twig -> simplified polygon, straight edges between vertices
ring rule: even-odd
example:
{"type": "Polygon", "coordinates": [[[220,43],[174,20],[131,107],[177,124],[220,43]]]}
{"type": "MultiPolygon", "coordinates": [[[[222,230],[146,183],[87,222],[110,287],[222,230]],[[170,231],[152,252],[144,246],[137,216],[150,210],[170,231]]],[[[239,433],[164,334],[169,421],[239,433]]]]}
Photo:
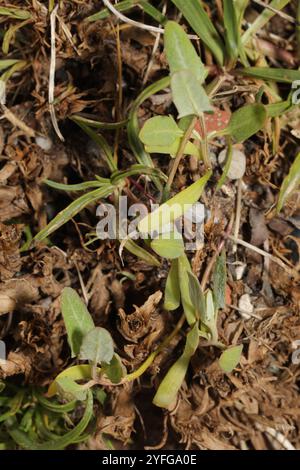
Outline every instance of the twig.
{"type": "Polygon", "coordinates": [[[30,137],[35,137],[35,131],[24,123],[23,121],[16,116],[3,104],[2,103],[1,107],[3,111],[3,117],[7,119],[12,124],[20,129],[27,135],[30,137]]]}
{"type": "MultiPolygon", "coordinates": [[[[234,227],[234,238],[237,239],[239,234],[241,218],[242,195],[242,181],[240,178],[238,181],[237,197],[236,206],[235,229],[234,227]]],[[[233,253],[236,253],[237,249],[237,245],[235,244],[233,248],[233,253]]]]}
{"type": "Polygon", "coordinates": [[[228,235],[227,237],[235,243],[251,250],[261,255],[261,256],[270,258],[270,259],[281,267],[291,275],[294,275],[294,270],[289,267],[283,262],[278,258],[263,250],[249,243],[244,241],[245,240],[238,239],[233,236],[228,235]]]}
{"type": "Polygon", "coordinates": [[[268,4],[266,4],[260,0],[251,0],[255,3],[267,9],[268,9],[279,16],[294,24],[298,24],[298,21],[296,20],[291,16],[275,8],[268,4]]]}
{"type": "Polygon", "coordinates": [[[58,8],[58,4],[52,12],[50,16],[51,40],[51,54],[50,61],[49,82],[48,99],[49,105],[49,109],[52,122],[54,128],[56,133],[60,140],[64,142],[64,138],[60,131],[57,120],[55,112],[54,103],[55,77],[56,61],[56,42],[55,38],[56,30],[56,20],[58,8]]]}
{"type": "MultiPolygon", "coordinates": [[[[158,33],[155,40],[150,60],[145,74],[143,80],[143,85],[145,85],[147,83],[151,69],[153,65],[154,61],[154,57],[157,50],[158,49],[161,37],[161,33],[158,33]]],[[[165,1],[162,11],[162,12],[165,16],[167,9],[167,4],[165,1]]]]}
{"type": "MultiPolygon", "coordinates": [[[[150,25],[144,24],[133,20],[127,17],[120,12],[111,4],[109,0],[102,0],[105,5],[117,18],[126,23],[144,30],[151,31],[149,32],[164,34],[165,32],[164,28],[155,27],[150,25]]],[[[197,40],[200,38],[196,35],[189,35],[190,40],[191,39],[197,40]]]]}

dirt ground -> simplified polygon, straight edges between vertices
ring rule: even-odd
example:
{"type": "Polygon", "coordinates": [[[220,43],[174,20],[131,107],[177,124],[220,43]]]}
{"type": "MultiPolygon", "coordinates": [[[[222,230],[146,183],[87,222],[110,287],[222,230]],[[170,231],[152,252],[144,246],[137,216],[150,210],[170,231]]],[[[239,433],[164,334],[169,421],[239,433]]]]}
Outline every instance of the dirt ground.
{"type": "MultiPolygon", "coordinates": [[[[8,360],[0,365],[0,376],[3,389],[0,395],[0,441],[13,448],[19,447],[7,439],[7,423],[1,399],[9,390],[14,401],[20,390],[26,391],[27,397],[17,415],[19,422],[26,408],[33,406],[30,394],[38,388],[43,393],[58,374],[77,361],[70,357],[60,305],[60,296],[64,287],[72,287],[86,300],[96,325],[107,328],[113,337],[117,351],[129,373],[136,370],[174,328],[182,312],[165,312],[161,299],[169,267],[165,259],[159,267],[153,267],[124,250],[122,263],[117,242],[96,240],[86,245],[97,223],[96,204],[92,204],[41,243],[25,243],[74,199],[74,195],[45,186],[44,179],[73,184],[94,179],[94,175],[108,176],[103,150],[69,118],[77,114],[108,123],[125,120],[134,100],[146,86],[167,75],[168,70],[162,39],[153,51],[156,35],[119,21],[112,15],[103,20],[91,22],[84,20],[104,7],[102,1],[63,0],[59,4],[56,38],[55,112],[63,142],[53,128],[49,110],[50,24],[47,1],[2,0],[1,5],[23,9],[31,13],[29,20],[0,15],[1,38],[13,24],[21,27],[11,33],[8,51],[0,53],[1,60],[14,59],[25,61],[23,68],[13,73],[6,84],[6,105],[2,104],[0,127],[0,337],[6,346],[8,360]]],[[[276,207],[280,186],[299,150],[299,107],[275,121],[276,149],[271,126],[249,139],[240,147],[246,156],[246,171],[241,183],[228,179],[220,191],[214,191],[221,169],[216,170],[201,200],[207,209],[203,247],[189,255],[194,273],[201,279],[220,243],[225,240],[227,259],[226,307],[220,311],[218,322],[219,337],[225,345],[244,344],[241,362],[232,374],[223,373],[218,364],[219,350],[201,344],[193,358],[175,404],[169,411],[152,405],[153,396],[166,372],[183,350],[186,326],[156,358],[147,371],[138,380],[119,386],[105,386],[105,406],[95,405],[95,420],[88,439],[77,445],[78,449],[161,449],[300,449],[300,368],[295,357],[300,344],[300,325],[299,248],[300,220],[299,191],[294,193],[278,215],[276,207]],[[230,218],[239,214],[239,238],[259,249],[255,251],[223,237],[230,218]],[[270,253],[273,257],[263,256],[260,250],[270,253]]],[[[267,60],[273,66],[297,70],[299,63],[293,23],[276,14],[265,28],[261,40],[268,51],[267,60]]],[[[229,113],[260,89],[261,80],[228,73],[214,99],[214,106],[229,113]]],[[[126,169],[135,162],[125,129],[101,130],[117,156],[120,169],[126,169]]],[[[154,115],[176,114],[168,88],[144,102],[139,111],[140,125],[154,115]]],[[[159,192],[144,176],[127,178],[126,195],[134,202],[158,202],[159,192]]],[[[186,158],[180,164],[173,186],[174,193],[195,181],[200,170],[192,159],[186,158]]],[[[221,73],[207,50],[203,56],[209,68],[208,82],[221,73]]],[[[152,1],[157,7],[167,3],[167,16],[184,24],[172,2],[152,1]]],[[[139,8],[126,12],[127,16],[143,23],[152,21],[139,8]]],[[[153,155],[155,165],[168,174],[170,160],[163,155],[153,155]]],[[[249,22],[262,8],[251,1],[247,11],[249,22]]],[[[225,144],[221,140],[210,149],[214,160],[225,144]]],[[[295,18],[297,1],[291,1],[284,11],[295,18]]],[[[280,96],[287,97],[291,85],[279,84],[280,96]]],[[[214,2],[206,2],[212,17],[219,18],[214,2]]],[[[80,419],[82,409],[72,415],[73,423],[80,419]]]]}

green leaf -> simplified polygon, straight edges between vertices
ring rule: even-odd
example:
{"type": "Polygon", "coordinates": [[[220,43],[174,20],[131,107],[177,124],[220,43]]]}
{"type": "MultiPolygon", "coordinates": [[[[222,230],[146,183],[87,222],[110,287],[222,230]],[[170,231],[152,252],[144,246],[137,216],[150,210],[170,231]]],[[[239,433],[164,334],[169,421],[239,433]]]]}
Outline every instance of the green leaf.
{"type": "Polygon", "coordinates": [[[145,145],[158,146],[168,146],[173,144],[176,140],[178,138],[182,137],[183,132],[177,125],[173,117],[169,116],[157,116],[147,120],[140,133],[139,136],[141,140],[145,145]]]}
{"type": "Polygon", "coordinates": [[[190,293],[189,280],[189,272],[192,272],[190,264],[187,257],[184,253],[178,260],[178,271],[179,281],[181,300],[183,308],[187,321],[189,325],[193,325],[197,319],[196,312],[196,308],[191,299],[190,293]]]}
{"type": "Polygon", "coordinates": [[[13,7],[8,8],[6,7],[0,7],[0,16],[7,16],[16,19],[25,20],[31,18],[31,14],[29,11],[25,10],[18,9],[13,7]]]}
{"type": "Polygon", "coordinates": [[[206,310],[205,302],[205,298],[200,284],[198,279],[191,271],[187,271],[188,276],[189,280],[189,290],[190,298],[195,310],[197,313],[197,319],[201,319],[205,317],[205,308],[206,310]]]}
{"type": "Polygon", "coordinates": [[[214,268],[213,277],[213,290],[215,307],[217,310],[225,308],[226,283],[227,279],[226,260],[226,254],[224,249],[219,257],[217,257],[216,263],[214,268]]]}
{"type": "MultiPolygon", "coordinates": [[[[168,146],[156,146],[152,145],[148,146],[145,147],[146,151],[150,153],[165,154],[169,155],[173,158],[175,158],[179,150],[181,142],[181,139],[177,139],[172,145],[168,146]]],[[[187,155],[191,155],[197,157],[198,159],[200,155],[199,151],[199,148],[191,142],[188,142],[184,150],[184,154],[187,155]]]]}
{"type": "Polygon", "coordinates": [[[139,245],[129,238],[126,242],[124,246],[124,248],[130,252],[132,254],[143,260],[144,262],[150,266],[160,267],[161,265],[160,261],[156,258],[150,253],[141,247],[139,245]]]}
{"type": "Polygon", "coordinates": [[[114,160],[112,150],[110,146],[104,137],[100,134],[96,132],[88,126],[89,125],[84,124],[82,120],[74,119],[73,120],[103,151],[106,158],[106,162],[108,167],[112,172],[117,170],[117,166],[114,160]]]}
{"type": "Polygon", "coordinates": [[[0,60],[0,71],[4,70],[20,62],[19,60],[11,59],[7,59],[5,60],[0,60]]]}
{"type": "Polygon", "coordinates": [[[71,349],[72,357],[75,357],[79,354],[81,345],[84,337],[94,327],[94,323],[90,314],[88,311],[86,306],[79,296],[76,291],[71,288],[67,287],[63,289],[61,297],[61,309],[68,336],[68,342],[71,349]]]}
{"type": "Polygon", "coordinates": [[[124,375],[124,368],[122,364],[121,360],[118,355],[114,354],[113,358],[112,359],[109,364],[105,363],[101,363],[101,369],[103,373],[107,376],[112,383],[117,384],[121,381],[124,375]]]}
{"type": "Polygon", "coordinates": [[[179,260],[175,259],[171,261],[171,265],[167,279],[166,284],[165,291],[164,304],[164,308],[169,311],[176,310],[180,305],[180,287],[179,282],[178,265],[178,261],[179,260]]]}
{"type": "Polygon", "coordinates": [[[198,347],[199,341],[199,335],[198,324],[195,324],[187,336],[186,343],[183,354],[181,356],[169,370],[160,385],[153,400],[153,402],[156,406],[167,409],[175,402],[177,394],[181,386],[186,374],[191,357],[194,355],[198,347]]]}
{"type": "Polygon", "coordinates": [[[173,222],[180,217],[194,204],[199,200],[207,182],[211,176],[212,172],[210,170],[209,172],[189,187],[182,191],[166,202],[153,212],[148,215],[139,222],[138,227],[139,231],[145,234],[154,232],[161,233],[163,227],[173,222]]]}
{"type": "Polygon", "coordinates": [[[267,113],[265,107],[260,104],[257,103],[253,104],[246,105],[234,112],[231,117],[230,121],[226,129],[220,131],[219,135],[229,135],[238,143],[245,141],[264,127],[267,117],[267,113]]]}
{"type": "MultiPolygon", "coordinates": [[[[103,20],[110,17],[112,13],[110,11],[108,8],[103,8],[103,9],[96,13],[92,15],[85,18],[85,21],[92,22],[103,20]]],[[[115,6],[115,7],[120,13],[125,12],[137,5],[138,1],[139,0],[125,0],[118,2],[115,6]]]]}
{"type": "Polygon", "coordinates": [[[136,175],[148,175],[153,177],[158,178],[164,181],[167,181],[167,176],[158,168],[148,167],[144,165],[138,164],[134,165],[133,165],[128,169],[114,172],[111,176],[111,184],[116,185],[121,181],[126,179],[128,177],[136,175]]]}
{"type": "Polygon", "coordinates": [[[72,412],[76,406],[76,400],[74,400],[68,403],[63,404],[59,403],[56,403],[53,399],[49,400],[35,390],[34,393],[35,398],[41,403],[42,407],[54,413],[62,414],[72,412]]]}
{"type": "Polygon", "coordinates": [[[68,377],[60,377],[56,382],[57,389],[58,393],[61,397],[62,398],[70,402],[74,400],[83,401],[85,401],[87,396],[87,389],[81,388],[83,387],[75,382],[75,381],[68,377]]]}
{"type": "Polygon", "coordinates": [[[4,54],[8,54],[9,52],[9,48],[18,30],[19,30],[26,25],[32,21],[30,19],[26,19],[26,20],[11,26],[8,28],[4,35],[2,43],[2,50],[4,54]]]}
{"type": "Polygon", "coordinates": [[[42,241],[71,219],[91,203],[108,196],[114,191],[115,187],[107,184],[102,186],[102,187],[83,195],[71,203],[67,208],[63,210],[43,229],[34,237],[34,241],[38,242],[42,241]]]}
{"type": "Polygon", "coordinates": [[[227,373],[231,373],[236,367],[239,364],[241,356],[243,349],[243,345],[238,345],[240,346],[235,346],[228,349],[223,352],[219,360],[219,364],[223,371],[227,373]]]}
{"type": "MultiPolygon", "coordinates": [[[[139,138],[140,128],[139,130],[138,110],[145,100],[151,97],[151,96],[168,87],[170,83],[170,77],[164,77],[164,78],[152,84],[144,90],[142,92],[136,99],[133,104],[131,110],[129,114],[129,119],[127,127],[127,131],[129,143],[132,151],[136,159],[139,163],[150,167],[154,167],[153,161],[150,156],[146,151],[142,143],[139,138]]],[[[153,180],[158,189],[161,190],[162,186],[160,182],[156,179],[153,180]]]]}
{"type": "Polygon", "coordinates": [[[160,24],[163,25],[168,21],[167,17],[163,14],[162,15],[161,11],[156,8],[147,0],[139,0],[138,4],[144,11],[147,14],[160,24]]]}
{"type": "Polygon", "coordinates": [[[295,81],[300,80],[300,70],[283,69],[279,68],[261,67],[250,67],[246,68],[238,69],[236,72],[240,74],[268,81],[269,80],[284,83],[292,83],[295,81]]]}
{"type": "Polygon", "coordinates": [[[236,13],[238,25],[240,29],[244,16],[245,11],[248,5],[250,0],[234,0],[234,5],[236,13]]]}
{"type": "Polygon", "coordinates": [[[193,74],[202,85],[207,75],[207,71],[188,36],[180,25],[173,21],[169,21],[166,25],[165,30],[165,37],[164,42],[167,59],[170,69],[171,75],[186,70],[193,74]]]}
{"type": "Polygon", "coordinates": [[[205,315],[203,319],[202,320],[204,325],[208,328],[209,328],[211,335],[211,339],[213,343],[217,343],[218,341],[217,321],[218,315],[218,311],[215,306],[212,292],[209,289],[206,294],[206,304],[205,315]]]}
{"type": "Polygon", "coordinates": [[[181,235],[178,232],[174,231],[172,232],[164,233],[159,235],[159,236],[152,240],[151,244],[151,248],[160,256],[164,258],[171,259],[176,259],[181,256],[184,252],[184,243],[181,235]]]}
{"type": "Polygon", "coordinates": [[[171,88],[174,102],[179,114],[179,118],[192,115],[200,116],[205,112],[213,112],[213,107],[211,106],[209,98],[199,80],[197,80],[196,76],[188,70],[182,70],[182,71],[174,73],[171,78],[171,88]]]}
{"type": "Polygon", "coordinates": [[[122,120],[124,121],[110,123],[106,122],[97,121],[90,118],[87,118],[80,115],[72,115],[69,119],[75,122],[84,124],[85,125],[92,128],[110,130],[116,130],[125,127],[128,122],[128,120],[122,120]]]}
{"type": "Polygon", "coordinates": [[[300,152],[296,158],[291,167],[289,173],[284,180],[281,187],[277,207],[277,212],[280,212],[282,208],[286,201],[297,188],[300,184],[300,152]]]}
{"type": "Polygon", "coordinates": [[[103,362],[109,364],[113,357],[114,353],[114,347],[113,340],[109,332],[105,329],[101,327],[94,327],[84,335],[80,349],[80,360],[86,360],[91,361],[94,365],[99,364],[103,362]]]}
{"type": "MultiPolygon", "coordinates": [[[[92,366],[88,364],[77,365],[70,367],[61,372],[50,385],[47,392],[46,396],[50,398],[54,396],[57,392],[57,388],[56,384],[59,379],[63,377],[68,377],[76,381],[86,380],[90,380],[92,376],[92,366]]],[[[101,368],[97,368],[97,373],[100,374],[101,372],[101,368]]]]}
{"type": "Polygon", "coordinates": [[[240,26],[238,21],[236,8],[234,0],[223,0],[224,14],[225,38],[227,53],[230,59],[234,62],[240,54],[246,64],[246,57],[242,47],[241,41],[240,30],[240,26]]]}
{"type": "Polygon", "coordinates": [[[29,437],[27,433],[18,429],[17,427],[8,428],[8,432],[10,435],[19,446],[24,449],[35,450],[59,450],[64,449],[70,445],[76,443],[80,441],[80,437],[84,431],[87,427],[93,416],[93,396],[91,391],[89,389],[84,414],[81,420],[73,429],[62,436],[41,444],[35,441],[29,437]]]}
{"type": "MultiPolygon", "coordinates": [[[[150,16],[160,24],[164,24],[168,19],[157,9],[147,1],[143,0],[123,0],[114,5],[116,9],[120,12],[126,12],[130,10],[134,7],[140,7],[150,16]]],[[[108,8],[105,8],[100,11],[90,16],[85,19],[86,21],[93,22],[111,17],[112,13],[108,8]]]]}
{"type": "Polygon", "coordinates": [[[171,0],[182,13],[195,32],[204,43],[211,51],[220,66],[224,65],[224,47],[221,39],[217,31],[202,5],[201,0],[171,0]]]}
{"type": "Polygon", "coordinates": [[[265,106],[267,112],[268,118],[271,118],[278,117],[290,111],[293,107],[293,105],[289,99],[288,100],[282,101],[275,103],[270,104],[265,106]]]}
{"type": "MultiPolygon", "coordinates": [[[[65,184],[60,183],[50,180],[45,179],[44,182],[46,185],[54,189],[60,190],[68,192],[74,192],[81,191],[93,188],[98,188],[102,186],[104,182],[97,181],[99,180],[85,182],[77,184],[69,184],[71,185],[65,184]]],[[[110,181],[108,179],[106,180],[109,185],[110,181]]]]}

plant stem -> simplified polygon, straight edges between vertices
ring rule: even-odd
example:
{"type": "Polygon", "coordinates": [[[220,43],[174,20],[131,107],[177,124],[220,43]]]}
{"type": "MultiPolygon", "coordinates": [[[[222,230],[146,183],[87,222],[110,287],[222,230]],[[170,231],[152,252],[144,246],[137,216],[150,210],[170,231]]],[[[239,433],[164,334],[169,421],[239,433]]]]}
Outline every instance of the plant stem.
{"type": "Polygon", "coordinates": [[[192,120],[191,123],[182,139],[180,146],[173,164],[168,179],[167,183],[165,187],[163,196],[163,200],[167,199],[178,168],[181,161],[184,155],[185,148],[188,142],[195,127],[198,117],[195,116],[192,120]]]}
{"type": "Polygon", "coordinates": [[[205,291],[207,283],[208,283],[211,272],[216,262],[217,258],[220,254],[224,247],[225,242],[226,238],[230,237],[230,234],[232,230],[234,219],[234,214],[233,214],[227,226],[226,231],[223,238],[214,254],[210,260],[209,264],[207,265],[206,269],[202,278],[201,287],[203,291],[205,291]]]}
{"type": "Polygon", "coordinates": [[[172,332],[161,344],[155,351],[151,353],[143,364],[135,371],[127,375],[124,379],[125,382],[129,382],[135,380],[141,376],[151,365],[156,357],[164,348],[168,346],[174,337],[178,334],[182,327],[186,319],[185,314],[183,314],[172,332]]]}
{"type": "Polygon", "coordinates": [[[211,165],[209,157],[209,153],[208,142],[205,123],[204,114],[202,113],[199,117],[203,138],[201,142],[201,150],[204,164],[206,168],[206,169],[210,169],[211,165]]]}

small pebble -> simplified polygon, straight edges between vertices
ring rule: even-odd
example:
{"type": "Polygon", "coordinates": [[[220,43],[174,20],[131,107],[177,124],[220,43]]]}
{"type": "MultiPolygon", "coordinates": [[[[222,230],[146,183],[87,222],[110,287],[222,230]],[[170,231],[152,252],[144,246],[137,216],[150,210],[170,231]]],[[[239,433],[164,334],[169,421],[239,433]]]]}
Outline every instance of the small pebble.
{"type": "Polygon", "coordinates": [[[45,151],[49,151],[50,150],[52,146],[52,142],[48,137],[40,136],[36,136],[36,138],[35,140],[37,145],[45,151]]]}
{"type": "Polygon", "coordinates": [[[238,307],[243,318],[244,317],[246,319],[250,319],[252,315],[250,315],[254,312],[254,308],[251,302],[251,299],[249,294],[245,294],[240,297],[238,307]]]}
{"type": "MultiPolygon", "coordinates": [[[[228,172],[227,177],[232,180],[236,180],[240,179],[244,176],[246,169],[246,158],[245,154],[241,151],[237,149],[233,148],[232,153],[232,161],[228,172]]],[[[219,164],[223,167],[225,166],[227,151],[227,149],[223,149],[220,154],[218,158],[219,164]]]]}
{"type": "Polygon", "coordinates": [[[236,280],[241,280],[243,278],[247,265],[243,263],[240,264],[240,265],[236,267],[236,280]]]}

